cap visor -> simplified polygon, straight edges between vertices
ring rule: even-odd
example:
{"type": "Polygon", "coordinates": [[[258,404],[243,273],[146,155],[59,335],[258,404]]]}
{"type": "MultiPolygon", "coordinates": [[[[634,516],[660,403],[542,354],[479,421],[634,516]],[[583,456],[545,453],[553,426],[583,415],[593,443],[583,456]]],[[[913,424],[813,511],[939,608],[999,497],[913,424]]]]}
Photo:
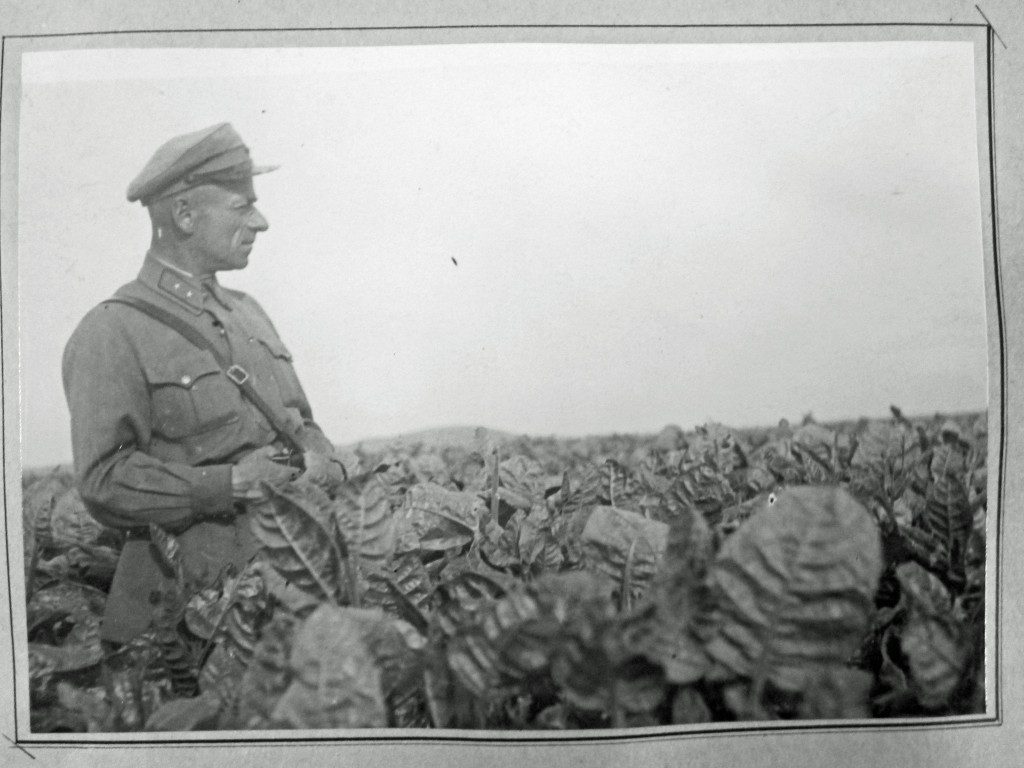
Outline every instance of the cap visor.
{"type": "Polygon", "coordinates": [[[253,166],[251,173],[253,176],[261,174],[270,172],[278,169],[281,165],[265,165],[261,166],[253,166]]]}

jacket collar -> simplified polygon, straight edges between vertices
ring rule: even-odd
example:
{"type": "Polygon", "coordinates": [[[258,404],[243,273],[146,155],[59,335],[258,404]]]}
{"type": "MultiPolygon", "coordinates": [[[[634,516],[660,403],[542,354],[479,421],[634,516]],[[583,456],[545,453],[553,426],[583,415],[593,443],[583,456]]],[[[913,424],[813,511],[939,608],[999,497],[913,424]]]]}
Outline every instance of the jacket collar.
{"type": "Polygon", "coordinates": [[[197,278],[163,263],[148,252],[138,277],[139,282],[187,309],[193,314],[198,315],[204,311],[207,294],[197,278]]]}

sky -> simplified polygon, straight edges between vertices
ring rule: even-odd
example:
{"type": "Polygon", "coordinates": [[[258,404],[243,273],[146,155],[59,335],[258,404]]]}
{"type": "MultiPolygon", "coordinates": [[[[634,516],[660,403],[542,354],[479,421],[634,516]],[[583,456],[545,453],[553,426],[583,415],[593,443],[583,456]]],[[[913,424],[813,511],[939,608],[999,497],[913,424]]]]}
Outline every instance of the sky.
{"type": "Polygon", "coordinates": [[[145,209],[126,201],[124,190],[159,145],[173,136],[229,120],[246,141],[257,164],[280,164],[280,170],[256,178],[257,203],[271,227],[258,238],[246,270],[220,274],[223,284],[251,293],[267,310],[292,354],[319,423],[337,444],[439,426],[470,425],[540,435],[652,432],[671,422],[687,428],[711,420],[739,426],[766,425],[812,413],[821,420],[885,415],[894,403],[910,414],[983,409],[987,401],[987,346],[973,47],[956,42],[675,45],[491,44],[332,48],[83,50],[24,54],[19,144],[18,272],[23,462],[27,467],[70,460],[70,436],[60,374],[62,348],[83,314],[137,274],[150,238],[145,209]]]}

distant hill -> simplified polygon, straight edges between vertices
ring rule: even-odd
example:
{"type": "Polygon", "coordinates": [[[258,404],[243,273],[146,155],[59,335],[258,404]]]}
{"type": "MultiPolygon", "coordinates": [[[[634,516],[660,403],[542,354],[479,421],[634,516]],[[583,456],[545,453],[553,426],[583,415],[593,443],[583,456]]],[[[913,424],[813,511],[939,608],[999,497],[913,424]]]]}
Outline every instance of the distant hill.
{"type": "Polygon", "coordinates": [[[391,448],[400,448],[412,445],[420,445],[429,448],[464,447],[474,447],[487,442],[505,443],[519,438],[511,433],[479,427],[465,426],[452,426],[423,430],[386,437],[371,438],[344,444],[342,448],[354,449],[359,448],[366,451],[375,452],[391,448]]]}

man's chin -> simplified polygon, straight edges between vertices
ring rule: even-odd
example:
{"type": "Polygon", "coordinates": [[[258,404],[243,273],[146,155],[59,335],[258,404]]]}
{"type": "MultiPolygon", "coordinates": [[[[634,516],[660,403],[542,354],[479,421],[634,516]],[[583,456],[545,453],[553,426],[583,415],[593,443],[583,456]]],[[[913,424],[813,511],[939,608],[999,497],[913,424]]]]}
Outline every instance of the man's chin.
{"type": "Polygon", "coordinates": [[[230,261],[226,261],[219,271],[232,271],[244,269],[248,266],[249,258],[248,251],[234,256],[230,261]]]}

